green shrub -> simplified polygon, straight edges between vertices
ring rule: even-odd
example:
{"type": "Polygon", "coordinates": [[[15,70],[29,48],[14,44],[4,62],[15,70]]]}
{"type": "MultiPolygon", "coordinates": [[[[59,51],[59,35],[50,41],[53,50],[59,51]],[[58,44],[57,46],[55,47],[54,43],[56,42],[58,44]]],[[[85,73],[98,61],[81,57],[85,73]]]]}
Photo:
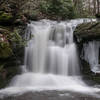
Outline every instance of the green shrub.
{"type": "Polygon", "coordinates": [[[15,44],[16,48],[20,47],[25,46],[25,42],[22,38],[20,34],[19,36],[19,31],[15,29],[15,30],[8,35],[7,38],[10,42],[13,47],[15,44]]]}
{"type": "Polygon", "coordinates": [[[44,13],[50,16],[57,16],[63,19],[70,19],[75,17],[75,15],[73,5],[71,0],[52,0],[44,1],[46,0],[42,1],[41,1],[40,5],[40,9],[42,12],[43,13],[44,13]]]}
{"type": "Polygon", "coordinates": [[[0,58],[5,58],[9,57],[12,53],[12,50],[8,42],[0,42],[0,58]]]}
{"type": "Polygon", "coordinates": [[[9,13],[4,12],[0,12],[0,23],[11,23],[13,19],[13,16],[9,13]]]}
{"type": "Polygon", "coordinates": [[[14,49],[18,48],[23,47],[26,45],[25,40],[23,40],[19,33],[20,32],[16,29],[15,28],[13,32],[7,31],[7,29],[1,29],[3,30],[3,34],[2,32],[4,39],[5,40],[0,39],[0,58],[6,58],[10,56],[14,53],[13,50],[14,49]]]}

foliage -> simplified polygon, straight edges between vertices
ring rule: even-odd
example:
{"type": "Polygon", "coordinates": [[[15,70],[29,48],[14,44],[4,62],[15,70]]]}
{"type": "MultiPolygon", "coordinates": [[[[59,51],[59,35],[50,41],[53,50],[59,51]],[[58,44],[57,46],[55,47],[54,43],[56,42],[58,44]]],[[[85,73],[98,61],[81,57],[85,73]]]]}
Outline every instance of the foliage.
{"type": "Polygon", "coordinates": [[[0,5],[6,1],[8,0],[0,0],[0,5]]]}
{"type": "Polygon", "coordinates": [[[83,0],[73,0],[74,5],[74,9],[77,16],[75,17],[82,17],[83,13],[83,0]]]}
{"type": "Polygon", "coordinates": [[[0,23],[7,23],[11,22],[13,18],[12,14],[4,12],[1,11],[0,14],[0,23]]]}
{"type": "Polygon", "coordinates": [[[77,17],[86,17],[91,16],[92,17],[99,13],[100,13],[100,2],[99,4],[100,0],[73,0],[74,7],[75,9],[76,14],[77,12],[77,17]]]}
{"type": "Polygon", "coordinates": [[[75,15],[72,2],[71,0],[49,0],[47,1],[41,1],[40,5],[40,9],[42,12],[43,13],[44,13],[50,16],[57,16],[63,19],[68,19],[69,18],[70,19],[75,17],[75,15]]]}
{"type": "Polygon", "coordinates": [[[23,6],[26,2],[28,0],[9,0],[10,7],[13,11],[13,12],[14,15],[18,15],[21,11],[23,6]]]}
{"type": "MultiPolygon", "coordinates": [[[[19,31],[18,30],[14,30],[13,32],[8,31],[5,29],[5,32],[3,32],[3,36],[6,39],[2,41],[2,40],[0,41],[0,58],[6,58],[10,56],[13,54],[13,49],[18,48],[25,46],[25,41],[22,39],[22,37],[19,35],[19,31]],[[7,32],[6,31],[7,31],[7,32]]],[[[4,29],[2,29],[4,31],[4,29]]]]}
{"type": "Polygon", "coordinates": [[[10,42],[12,46],[19,47],[26,45],[25,44],[25,42],[22,38],[20,34],[19,36],[19,31],[18,30],[14,30],[14,31],[10,33],[7,37],[7,38],[10,42]]]}
{"type": "Polygon", "coordinates": [[[8,57],[12,54],[12,50],[9,44],[10,43],[4,42],[0,42],[0,57],[4,58],[8,57]]]}
{"type": "Polygon", "coordinates": [[[25,12],[24,10],[24,15],[30,20],[37,20],[38,14],[39,16],[39,11],[37,10],[31,10],[33,11],[29,10],[31,11],[27,10],[25,12]]]}

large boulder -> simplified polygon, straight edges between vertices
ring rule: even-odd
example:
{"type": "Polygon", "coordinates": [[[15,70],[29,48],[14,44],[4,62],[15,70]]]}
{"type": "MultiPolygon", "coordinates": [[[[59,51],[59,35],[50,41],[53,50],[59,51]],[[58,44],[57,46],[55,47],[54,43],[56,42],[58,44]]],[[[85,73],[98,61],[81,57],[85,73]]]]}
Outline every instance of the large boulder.
{"type": "Polygon", "coordinates": [[[74,32],[74,36],[76,37],[78,43],[79,42],[83,42],[95,40],[100,40],[100,22],[91,22],[87,23],[84,23],[77,26],[74,32]]]}

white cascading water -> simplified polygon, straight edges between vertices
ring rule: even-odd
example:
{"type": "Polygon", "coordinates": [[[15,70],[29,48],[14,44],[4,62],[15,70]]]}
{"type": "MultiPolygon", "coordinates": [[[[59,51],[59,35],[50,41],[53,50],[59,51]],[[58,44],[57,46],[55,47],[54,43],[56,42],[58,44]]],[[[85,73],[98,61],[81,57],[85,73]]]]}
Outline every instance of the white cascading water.
{"type": "MultiPolygon", "coordinates": [[[[23,67],[23,74],[15,77],[13,81],[11,82],[11,86],[31,86],[39,88],[52,88],[56,87],[57,88],[62,86],[62,85],[66,86],[66,85],[68,86],[69,84],[74,82],[76,85],[77,81],[72,81],[74,76],[74,79],[76,75],[80,75],[80,71],[79,66],[76,48],[75,42],[74,44],[73,39],[73,31],[74,27],[79,23],[81,23],[81,20],[74,24],[71,22],[61,22],[59,23],[46,20],[41,20],[43,21],[36,22],[32,22],[29,24],[28,24],[26,36],[28,40],[30,36],[31,37],[34,37],[28,42],[28,46],[25,49],[25,64],[23,67]],[[72,28],[73,26],[73,29],[72,28]]],[[[75,79],[77,80],[77,78],[75,79]]]]}
{"type": "Polygon", "coordinates": [[[88,43],[83,45],[83,51],[84,55],[83,53],[83,58],[90,64],[91,70],[92,71],[95,73],[100,73],[100,67],[99,60],[99,56],[100,50],[99,52],[100,48],[100,42],[98,41],[92,41],[88,43]]]}
{"type": "Polygon", "coordinates": [[[23,68],[27,71],[25,72],[42,73],[51,73],[61,75],[75,75],[79,74],[79,69],[78,60],[77,56],[76,47],[73,41],[73,35],[72,24],[70,23],[63,23],[65,22],[57,23],[56,22],[53,24],[51,23],[46,21],[43,21],[39,22],[33,22],[27,26],[30,28],[31,26],[31,29],[27,34],[31,33],[33,36],[32,40],[30,40],[27,47],[26,46],[25,55],[25,66],[27,67],[23,68]]]}
{"type": "MultiPolygon", "coordinates": [[[[0,93],[19,93],[28,90],[60,90],[65,90],[81,92],[93,92],[94,90],[97,91],[97,90],[89,88],[82,80],[80,76],[80,72],[79,63],[78,59],[76,46],[73,40],[73,32],[76,26],[79,24],[84,22],[84,19],[77,19],[79,20],[74,20],[63,22],[58,23],[58,22],[51,21],[47,20],[43,20],[36,22],[31,22],[28,26],[26,30],[26,37],[29,41],[30,37],[32,38],[28,43],[27,47],[25,49],[25,62],[23,67],[22,65],[22,74],[20,75],[15,76],[11,82],[9,87],[0,91],[0,93]]],[[[91,21],[86,19],[85,21],[91,21]]]]}

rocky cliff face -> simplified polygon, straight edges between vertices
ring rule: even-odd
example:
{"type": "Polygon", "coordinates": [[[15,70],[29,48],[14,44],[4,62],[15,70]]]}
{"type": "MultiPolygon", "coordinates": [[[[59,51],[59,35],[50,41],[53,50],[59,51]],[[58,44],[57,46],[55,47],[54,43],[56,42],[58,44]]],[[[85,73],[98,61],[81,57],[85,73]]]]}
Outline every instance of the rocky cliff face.
{"type": "MultiPolygon", "coordinates": [[[[90,50],[88,50],[88,53],[91,53],[92,45],[90,42],[93,43],[95,41],[96,43],[96,40],[99,44],[100,38],[100,22],[88,22],[90,23],[85,23],[78,25],[75,31],[74,30],[74,35],[76,42],[77,43],[79,52],[81,65],[81,69],[82,71],[84,76],[86,76],[86,78],[93,80],[98,83],[100,83],[100,75],[99,71],[98,73],[96,73],[92,71],[91,70],[91,66],[89,62],[90,61],[87,61],[84,57],[84,52],[83,54],[84,48],[84,44],[86,46],[86,45],[90,44],[90,45],[90,50]]],[[[96,56],[94,54],[96,53],[94,52],[97,52],[96,44],[93,44],[93,45],[95,47],[93,47],[95,51],[92,53],[92,54],[95,56],[91,56],[92,57],[96,56]]],[[[100,51],[98,51],[98,55],[96,55],[97,59],[98,59],[98,63],[99,65],[100,57],[100,51]]],[[[90,56],[91,55],[86,54],[88,55],[86,56],[90,56]]],[[[85,48],[85,50],[86,49],[88,48],[85,48]]],[[[95,61],[93,62],[95,63],[95,61]]],[[[97,64],[93,64],[95,65],[97,64]]]]}
{"type": "Polygon", "coordinates": [[[11,27],[7,26],[6,27],[4,26],[0,26],[0,81],[3,81],[1,82],[0,83],[0,88],[4,87],[10,80],[13,76],[19,73],[19,64],[20,66],[23,62],[24,52],[23,53],[24,49],[24,45],[25,46],[23,37],[22,36],[22,31],[21,33],[22,27],[21,29],[19,28],[24,26],[22,26],[18,27],[20,26],[13,27],[13,30],[11,27]]]}
{"type": "Polygon", "coordinates": [[[21,13],[17,13],[19,10],[17,6],[19,5],[13,5],[16,3],[12,1],[14,0],[3,0],[1,4],[1,0],[0,3],[0,82],[1,80],[0,84],[0,88],[2,88],[9,83],[10,79],[15,75],[19,73],[19,64],[20,66],[23,62],[24,51],[25,41],[23,37],[25,32],[26,23],[27,23],[25,16],[21,15],[19,14],[21,13]]]}

